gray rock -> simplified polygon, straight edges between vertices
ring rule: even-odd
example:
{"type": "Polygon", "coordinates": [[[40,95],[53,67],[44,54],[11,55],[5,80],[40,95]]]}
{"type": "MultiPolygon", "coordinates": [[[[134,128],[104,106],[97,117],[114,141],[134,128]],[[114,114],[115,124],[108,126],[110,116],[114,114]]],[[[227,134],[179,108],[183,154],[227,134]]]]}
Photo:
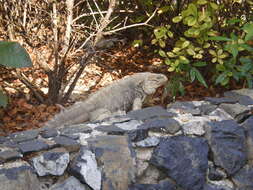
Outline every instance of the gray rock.
{"type": "Polygon", "coordinates": [[[245,166],[245,167],[240,170],[234,175],[232,179],[233,179],[233,181],[236,185],[238,189],[239,190],[252,190],[253,188],[253,167],[248,165],[245,166]]]}
{"type": "Polygon", "coordinates": [[[56,149],[44,153],[39,156],[32,158],[32,164],[36,171],[39,176],[53,175],[58,176],[62,175],[65,171],[68,165],[69,161],[69,153],[67,152],[63,149],[56,149]]]}
{"type": "Polygon", "coordinates": [[[218,106],[217,105],[209,104],[203,104],[205,105],[201,105],[199,108],[201,112],[201,115],[208,115],[215,110],[218,106]]]}
{"type": "Polygon", "coordinates": [[[145,148],[149,147],[153,147],[158,145],[160,141],[161,140],[157,137],[149,137],[141,141],[134,143],[135,146],[140,147],[147,147],[145,148]]]}
{"type": "Polygon", "coordinates": [[[79,151],[78,155],[71,165],[70,168],[70,173],[71,173],[75,176],[82,182],[87,184],[94,190],[100,190],[101,188],[102,175],[100,170],[98,167],[96,159],[94,154],[89,150],[85,147],[81,147],[80,151],[79,151]]]}
{"type": "Polygon", "coordinates": [[[210,122],[205,126],[206,133],[206,137],[211,148],[213,155],[214,163],[219,166],[226,170],[227,173],[231,175],[237,172],[241,168],[243,167],[246,162],[245,143],[245,136],[243,128],[238,125],[235,121],[231,120],[226,120],[222,121],[210,122]]]}
{"type": "Polygon", "coordinates": [[[2,166],[0,166],[0,189],[3,190],[34,190],[38,189],[39,183],[35,173],[33,172],[31,167],[25,162],[14,162],[16,163],[11,163],[5,164],[2,166]]]}
{"type": "Polygon", "coordinates": [[[44,138],[56,137],[58,135],[58,131],[54,128],[45,128],[41,130],[40,135],[44,138]]]}
{"type": "Polygon", "coordinates": [[[237,122],[241,122],[251,114],[251,112],[250,108],[244,105],[238,104],[240,103],[232,104],[226,104],[224,103],[219,106],[219,107],[223,109],[234,118],[237,122]]]}
{"type": "Polygon", "coordinates": [[[247,157],[249,161],[252,165],[253,167],[253,116],[249,117],[243,124],[242,122],[242,125],[244,128],[246,132],[246,143],[247,149],[246,147],[247,153],[247,157]]]}
{"type": "Polygon", "coordinates": [[[39,140],[32,140],[30,141],[26,141],[22,143],[18,144],[18,147],[23,154],[33,152],[37,152],[43,150],[45,150],[49,148],[49,145],[44,142],[45,141],[39,140]]]}
{"type": "Polygon", "coordinates": [[[192,102],[176,102],[172,104],[170,104],[167,106],[167,110],[170,112],[174,112],[178,114],[184,114],[189,113],[193,115],[201,115],[201,112],[197,105],[192,102]]]}
{"type": "Polygon", "coordinates": [[[175,185],[176,184],[174,184],[167,180],[164,180],[159,183],[157,184],[139,184],[131,185],[128,190],[175,190],[177,189],[175,185]]]}
{"type": "Polygon", "coordinates": [[[3,143],[8,141],[10,139],[6,138],[8,137],[0,136],[0,144],[4,144],[3,143]]]}
{"type": "Polygon", "coordinates": [[[102,181],[102,186],[104,190],[110,190],[112,189],[123,190],[127,189],[129,185],[135,181],[136,168],[134,162],[135,157],[128,138],[125,136],[102,136],[94,138],[88,140],[88,145],[95,154],[98,162],[103,167],[102,176],[103,176],[102,181]]]}
{"type": "Polygon", "coordinates": [[[32,140],[38,137],[40,131],[38,130],[30,130],[26,131],[13,133],[9,136],[13,141],[18,143],[20,142],[32,140]]]}
{"type": "Polygon", "coordinates": [[[225,97],[228,97],[237,101],[241,104],[246,106],[251,105],[253,105],[253,89],[241,89],[237,90],[234,90],[226,92],[224,94],[225,97]]]}
{"type": "Polygon", "coordinates": [[[224,103],[228,103],[233,104],[237,102],[237,100],[227,97],[222,97],[218,98],[214,97],[207,97],[204,99],[212,104],[217,105],[224,103]]]}
{"type": "Polygon", "coordinates": [[[168,133],[173,134],[177,133],[181,128],[179,122],[174,119],[168,118],[164,118],[166,119],[158,119],[150,120],[146,122],[139,127],[139,129],[144,129],[149,131],[160,132],[168,133]]]}
{"type": "Polygon", "coordinates": [[[216,109],[207,115],[212,116],[216,116],[218,120],[218,121],[227,120],[234,120],[232,119],[234,118],[222,109],[218,108],[216,109]]]}
{"type": "Polygon", "coordinates": [[[208,166],[208,158],[207,160],[208,152],[208,146],[206,140],[199,138],[193,138],[181,136],[177,136],[175,137],[171,137],[166,139],[162,139],[160,143],[157,148],[155,148],[154,152],[151,159],[151,163],[159,168],[161,168],[166,171],[167,175],[174,180],[180,186],[186,189],[202,190],[204,186],[205,182],[205,178],[208,166]]]}
{"type": "Polygon", "coordinates": [[[0,151],[0,164],[8,161],[20,158],[24,157],[23,156],[21,153],[13,149],[7,149],[9,150],[0,151]]]}
{"type": "Polygon", "coordinates": [[[159,106],[153,106],[155,107],[150,107],[139,110],[135,110],[128,113],[127,116],[128,117],[133,118],[131,119],[141,120],[146,121],[144,120],[155,118],[170,118],[176,115],[168,112],[163,108],[159,106]]]}
{"type": "Polygon", "coordinates": [[[75,177],[72,176],[68,178],[61,183],[58,183],[51,187],[50,190],[88,190],[87,186],[86,186],[78,181],[75,177]]]}
{"type": "Polygon", "coordinates": [[[194,117],[190,114],[183,114],[185,115],[181,115],[174,119],[176,119],[181,124],[183,131],[185,135],[194,135],[201,136],[205,134],[204,125],[211,120],[206,117],[196,116],[194,117]]]}
{"type": "Polygon", "coordinates": [[[57,136],[59,137],[54,137],[53,140],[55,142],[55,146],[58,146],[66,148],[67,150],[71,152],[76,151],[78,151],[80,147],[80,145],[76,140],[63,136],[57,136]]]}
{"type": "Polygon", "coordinates": [[[209,163],[208,179],[210,180],[215,181],[221,180],[227,178],[227,176],[225,172],[219,168],[214,166],[214,164],[210,162],[209,163]]]}
{"type": "Polygon", "coordinates": [[[115,126],[120,128],[126,131],[130,131],[135,130],[139,127],[137,126],[140,126],[143,122],[136,120],[130,120],[130,121],[122,123],[118,123],[114,124],[115,126]]]}
{"type": "Polygon", "coordinates": [[[207,184],[205,185],[203,190],[233,190],[233,189],[226,186],[221,185],[207,184]]]}

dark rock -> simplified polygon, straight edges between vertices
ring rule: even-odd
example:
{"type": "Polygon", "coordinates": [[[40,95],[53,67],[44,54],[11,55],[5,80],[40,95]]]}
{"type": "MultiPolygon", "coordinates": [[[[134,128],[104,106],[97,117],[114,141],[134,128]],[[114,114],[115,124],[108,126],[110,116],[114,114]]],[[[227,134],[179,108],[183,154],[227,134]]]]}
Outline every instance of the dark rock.
{"type": "Polygon", "coordinates": [[[228,187],[219,185],[218,185],[207,184],[205,185],[203,190],[235,190],[228,187]]]}
{"type": "Polygon", "coordinates": [[[236,100],[228,97],[223,97],[219,98],[213,97],[207,97],[204,99],[212,104],[217,105],[224,103],[226,103],[233,104],[237,102],[236,100]]]}
{"type": "Polygon", "coordinates": [[[102,184],[103,190],[120,189],[127,189],[130,184],[135,181],[136,168],[134,164],[134,156],[129,139],[125,136],[101,136],[88,140],[88,145],[92,151],[96,154],[96,159],[103,168],[102,175],[103,176],[102,180],[102,184]]]}
{"type": "Polygon", "coordinates": [[[39,176],[54,175],[59,176],[63,174],[68,165],[69,161],[69,153],[67,152],[63,149],[56,149],[44,153],[39,156],[32,158],[32,164],[34,168],[39,176]]]}
{"type": "Polygon", "coordinates": [[[242,125],[244,128],[246,132],[246,143],[247,149],[246,147],[247,152],[247,156],[250,163],[253,165],[253,116],[249,117],[243,124],[242,122],[242,125]]]}
{"type": "Polygon", "coordinates": [[[3,136],[0,136],[0,144],[4,144],[3,143],[8,141],[8,138],[3,136]]]}
{"type": "Polygon", "coordinates": [[[135,142],[140,141],[146,139],[148,136],[148,130],[146,129],[139,129],[131,131],[130,131],[126,134],[128,134],[129,138],[132,142],[135,142]]]}
{"type": "Polygon", "coordinates": [[[227,177],[226,173],[220,169],[219,168],[215,168],[213,164],[211,165],[209,165],[208,179],[214,181],[216,181],[224,179],[227,177]]]}
{"type": "Polygon", "coordinates": [[[156,132],[163,132],[167,133],[174,134],[179,131],[181,127],[180,126],[179,122],[174,119],[168,118],[164,118],[166,119],[156,119],[145,122],[145,123],[138,127],[139,129],[143,129],[156,132]]]}
{"type": "Polygon", "coordinates": [[[205,126],[206,133],[206,137],[211,148],[213,156],[214,163],[219,166],[226,170],[227,173],[231,175],[238,171],[239,169],[243,167],[246,162],[245,143],[245,137],[243,128],[238,125],[235,121],[231,120],[226,120],[222,121],[210,122],[205,126]]]}
{"type": "Polygon", "coordinates": [[[163,108],[159,106],[153,106],[155,107],[150,107],[139,110],[135,110],[128,113],[127,116],[128,117],[138,120],[145,120],[155,118],[170,118],[176,115],[172,113],[170,113],[163,108]]]}
{"type": "Polygon", "coordinates": [[[96,159],[94,154],[89,150],[85,147],[81,147],[80,151],[79,151],[78,155],[71,164],[69,170],[70,173],[76,177],[82,182],[88,184],[92,189],[96,190],[100,190],[101,188],[101,183],[102,177],[100,169],[98,167],[96,159]]]}
{"type": "Polygon", "coordinates": [[[63,147],[67,149],[67,150],[71,152],[76,151],[78,151],[80,147],[80,145],[76,140],[63,136],[57,136],[59,137],[54,137],[53,140],[55,142],[55,146],[58,147],[63,147]]]}
{"type": "Polygon", "coordinates": [[[203,104],[205,105],[201,105],[199,108],[201,112],[201,115],[209,115],[209,113],[213,112],[217,107],[217,105],[207,104],[203,104]]]}
{"type": "Polygon", "coordinates": [[[38,189],[39,185],[39,182],[35,174],[30,166],[26,163],[20,162],[15,162],[17,163],[6,164],[2,166],[0,166],[0,189],[3,190],[34,190],[38,189]]]}
{"type": "Polygon", "coordinates": [[[225,97],[228,97],[237,101],[241,104],[246,106],[251,105],[253,105],[253,89],[242,89],[238,90],[234,90],[226,92],[224,94],[225,97]]]}
{"type": "Polygon", "coordinates": [[[103,132],[109,135],[124,135],[127,131],[118,127],[114,125],[107,125],[109,126],[105,125],[103,125],[96,127],[95,130],[103,132]]]}
{"type": "Polygon", "coordinates": [[[44,138],[56,137],[58,135],[58,131],[54,128],[45,128],[41,130],[40,135],[44,138]]]}
{"type": "Polygon", "coordinates": [[[10,150],[0,151],[0,163],[2,163],[12,160],[20,158],[24,157],[23,156],[21,153],[13,149],[8,149],[10,150]]]}
{"type": "Polygon", "coordinates": [[[240,170],[234,175],[232,179],[233,181],[236,185],[238,189],[239,190],[252,190],[253,188],[253,167],[248,165],[245,166],[245,167],[240,170]]]}
{"type": "Polygon", "coordinates": [[[159,144],[160,140],[160,138],[156,137],[149,137],[141,141],[139,141],[133,144],[137,147],[143,147],[147,148],[157,146],[159,144]]]}
{"type": "Polygon", "coordinates": [[[38,137],[40,131],[38,130],[30,130],[26,131],[13,133],[9,136],[13,141],[18,143],[20,142],[32,140],[38,137]]]}
{"type": "Polygon", "coordinates": [[[170,104],[167,106],[167,110],[170,112],[172,110],[177,110],[177,113],[181,113],[181,114],[185,113],[189,113],[193,115],[201,115],[201,112],[199,108],[192,102],[176,102],[172,104],[170,104]]]}
{"type": "Polygon", "coordinates": [[[236,103],[237,104],[227,104],[223,103],[225,104],[221,104],[219,107],[223,109],[235,119],[236,119],[237,122],[241,122],[251,114],[251,110],[247,106],[236,103]]]}
{"type": "Polygon", "coordinates": [[[182,187],[186,190],[202,190],[205,183],[205,178],[208,166],[208,158],[207,160],[208,152],[208,146],[206,140],[199,138],[193,138],[181,136],[178,136],[169,138],[165,139],[162,139],[158,147],[155,149],[151,159],[151,163],[156,166],[166,171],[167,175],[171,178],[174,179],[177,184],[182,187]]]}
{"type": "Polygon", "coordinates": [[[158,184],[139,184],[131,185],[128,190],[175,190],[177,189],[176,186],[169,181],[168,180],[164,180],[162,181],[158,184]]]}
{"type": "Polygon", "coordinates": [[[23,154],[33,152],[37,152],[43,150],[45,150],[49,148],[49,145],[44,142],[45,141],[39,140],[32,140],[30,141],[26,141],[22,143],[18,144],[18,147],[23,154]]]}
{"type": "Polygon", "coordinates": [[[58,183],[54,185],[54,186],[49,189],[51,190],[88,190],[89,188],[83,184],[81,183],[79,183],[81,182],[74,177],[72,176],[68,178],[61,183],[58,183]]]}

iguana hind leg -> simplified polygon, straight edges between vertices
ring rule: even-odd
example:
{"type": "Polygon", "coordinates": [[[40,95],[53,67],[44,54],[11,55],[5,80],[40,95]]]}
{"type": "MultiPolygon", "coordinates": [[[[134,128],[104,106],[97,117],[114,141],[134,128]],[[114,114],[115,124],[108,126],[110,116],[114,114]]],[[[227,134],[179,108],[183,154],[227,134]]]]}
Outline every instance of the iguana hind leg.
{"type": "Polygon", "coordinates": [[[142,99],[140,98],[135,98],[133,102],[132,110],[137,110],[142,108],[142,99]]]}
{"type": "Polygon", "coordinates": [[[101,109],[96,109],[96,110],[90,113],[90,121],[102,120],[111,116],[112,115],[111,111],[108,111],[110,110],[103,108],[99,108],[101,109]]]}

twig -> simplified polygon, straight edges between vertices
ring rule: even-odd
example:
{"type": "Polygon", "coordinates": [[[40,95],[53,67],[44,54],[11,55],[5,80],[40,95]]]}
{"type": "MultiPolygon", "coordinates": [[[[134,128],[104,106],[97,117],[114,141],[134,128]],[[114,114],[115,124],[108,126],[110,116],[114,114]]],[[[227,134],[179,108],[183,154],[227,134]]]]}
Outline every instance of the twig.
{"type": "Polygon", "coordinates": [[[119,31],[125,30],[129,28],[138,27],[136,26],[141,26],[146,25],[144,26],[149,26],[153,27],[152,26],[148,24],[150,20],[154,17],[157,11],[157,8],[152,14],[145,22],[139,23],[134,24],[126,26],[120,28],[105,32],[102,33],[105,35],[109,35],[113,33],[115,33],[119,31]]]}

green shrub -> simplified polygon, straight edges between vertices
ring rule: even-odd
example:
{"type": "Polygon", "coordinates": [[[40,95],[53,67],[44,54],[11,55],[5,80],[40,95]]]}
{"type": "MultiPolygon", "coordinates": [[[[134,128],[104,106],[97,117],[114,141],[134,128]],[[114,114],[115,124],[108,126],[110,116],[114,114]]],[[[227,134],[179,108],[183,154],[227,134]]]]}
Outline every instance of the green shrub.
{"type": "MultiPolygon", "coordinates": [[[[0,41],[0,65],[4,65],[3,66],[15,68],[28,67],[32,66],[32,63],[28,53],[26,51],[20,44],[16,42],[0,41]]],[[[0,107],[3,106],[4,108],[7,104],[8,100],[7,96],[3,93],[1,89],[0,90],[0,107]]]]}

